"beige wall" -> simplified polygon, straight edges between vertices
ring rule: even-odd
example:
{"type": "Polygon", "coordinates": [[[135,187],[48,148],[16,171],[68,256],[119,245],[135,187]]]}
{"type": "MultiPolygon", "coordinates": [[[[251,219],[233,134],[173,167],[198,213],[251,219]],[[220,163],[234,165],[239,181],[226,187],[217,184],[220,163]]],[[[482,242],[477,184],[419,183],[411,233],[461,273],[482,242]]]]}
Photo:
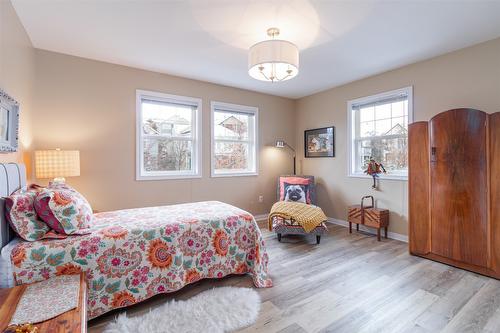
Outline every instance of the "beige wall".
{"type": "Polygon", "coordinates": [[[490,112],[500,111],[500,39],[495,40],[355,82],[294,101],[288,99],[192,80],[33,49],[31,43],[10,3],[0,0],[0,86],[21,103],[20,153],[0,154],[0,162],[25,160],[30,167],[29,157],[34,149],[60,148],[81,150],[81,176],[67,180],[86,195],[97,210],[104,210],[205,200],[222,200],[239,206],[255,214],[266,213],[275,199],[275,182],[278,174],[291,172],[291,157],[288,152],[270,147],[276,138],[282,138],[289,142],[296,142],[299,171],[317,176],[319,203],[330,217],[346,220],[346,208],[349,204],[358,203],[362,195],[373,194],[379,206],[391,209],[391,231],[407,234],[407,181],[382,180],[378,192],[370,188],[371,180],[347,177],[347,159],[346,105],[348,100],[411,85],[414,87],[414,120],[427,120],[439,112],[455,107],[471,107],[490,112]],[[203,179],[151,181],[135,181],[135,89],[142,89],[203,98],[203,179]],[[255,106],[259,108],[260,143],[260,167],[258,177],[210,178],[209,100],[255,106]],[[336,158],[303,159],[303,130],[329,125],[336,126],[336,158]],[[258,203],[258,195],[264,195],[264,203],[258,203]]]}
{"type": "Polygon", "coordinates": [[[187,79],[44,51],[36,50],[36,80],[35,93],[36,113],[33,118],[33,135],[36,149],[49,149],[59,147],[63,149],[79,149],[81,156],[81,176],[67,179],[86,196],[97,210],[106,210],[207,200],[221,200],[238,206],[255,214],[267,213],[275,199],[275,183],[279,174],[290,172],[292,167],[291,156],[285,151],[270,147],[278,137],[290,142],[295,142],[295,105],[293,100],[187,79]],[[202,98],[203,179],[166,180],[160,181],[135,181],[135,116],[135,89],[143,89],[172,94],[202,98]],[[211,100],[259,107],[259,124],[260,158],[259,176],[223,178],[210,178],[210,104],[211,100]],[[258,203],[258,195],[264,195],[264,203],[258,203]]]}
{"type": "Polygon", "coordinates": [[[491,41],[355,82],[297,100],[297,130],[296,134],[299,160],[303,173],[317,175],[319,184],[319,203],[329,217],[345,220],[348,205],[358,203],[363,195],[373,195],[377,200],[378,206],[391,209],[391,220],[390,231],[407,235],[408,193],[406,181],[382,180],[378,192],[371,189],[371,179],[347,178],[347,100],[413,85],[414,121],[428,120],[435,114],[452,108],[467,107],[475,108],[490,113],[500,111],[500,39],[491,41]],[[327,126],[332,125],[336,127],[336,158],[303,159],[303,130],[327,126]]]}
{"type": "Polygon", "coordinates": [[[20,104],[20,121],[19,144],[20,150],[16,153],[0,153],[0,162],[22,162],[25,157],[29,157],[28,152],[32,143],[31,130],[30,132],[31,120],[31,114],[33,109],[32,96],[32,92],[34,81],[34,50],[30,40],[19,20],[10,2],[1,0],[0,3],[0,88],[17,100],[20,104]]]}

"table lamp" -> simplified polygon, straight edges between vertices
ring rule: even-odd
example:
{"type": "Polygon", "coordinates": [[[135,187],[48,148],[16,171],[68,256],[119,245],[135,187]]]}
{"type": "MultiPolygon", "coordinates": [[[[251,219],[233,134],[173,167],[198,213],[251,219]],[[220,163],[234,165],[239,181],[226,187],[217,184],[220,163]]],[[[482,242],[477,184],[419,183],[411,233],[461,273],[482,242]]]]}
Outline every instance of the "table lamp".
{"type": "Polygon", "coordinates": [[[281,140],[277,140],[276,143],[275,147],[278,148],[283,148],[288,147],[293,153],[293,174],[296,175],[296,154],[295,149],[285,142],[286,141],[281,140]]]}
{"type": "Polygon", "coordinates": [[[54,178],[53,181],[57,183],[64,183],[66,177],[80,176],[80,159],[78,150],[66,150],[57,149],[53,150],[41,150],[35,151],[35,170],[36,178],[54,178]]]}

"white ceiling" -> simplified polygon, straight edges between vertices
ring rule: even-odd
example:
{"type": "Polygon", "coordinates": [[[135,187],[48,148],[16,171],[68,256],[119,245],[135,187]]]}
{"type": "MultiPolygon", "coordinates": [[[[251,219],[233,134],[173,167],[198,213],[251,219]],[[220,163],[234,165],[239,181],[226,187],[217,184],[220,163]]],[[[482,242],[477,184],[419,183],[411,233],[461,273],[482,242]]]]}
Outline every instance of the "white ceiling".
{"type": "Polygon", "coordinates": [[[253,0],[193,0],[189,1],[147,0],[13,0],[13,5],[35,47],[52,51],[232,86],[287,97],[298,98],[336,86],[488,40],[500,37],[500,1],[403,1],[253,0]],[[296,43],[300,50],[300,71],[297,77],[289,81],[278,83],[259,82],[247,75],[247,50],[252,44],[267,38],[265,29],[277,25],[282,31],[282,37],[296,43]]]}

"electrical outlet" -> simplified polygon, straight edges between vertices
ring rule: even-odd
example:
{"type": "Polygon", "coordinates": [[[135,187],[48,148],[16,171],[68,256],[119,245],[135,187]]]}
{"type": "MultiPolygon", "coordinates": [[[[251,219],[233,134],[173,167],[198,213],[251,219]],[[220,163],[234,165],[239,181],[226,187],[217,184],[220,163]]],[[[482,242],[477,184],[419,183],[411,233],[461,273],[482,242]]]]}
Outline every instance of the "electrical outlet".
{"type": "Polygon", "coordinates": [[[258,198],[259,203],[263,203],[264,198],[263,197],[261,194],[258,198]]]}

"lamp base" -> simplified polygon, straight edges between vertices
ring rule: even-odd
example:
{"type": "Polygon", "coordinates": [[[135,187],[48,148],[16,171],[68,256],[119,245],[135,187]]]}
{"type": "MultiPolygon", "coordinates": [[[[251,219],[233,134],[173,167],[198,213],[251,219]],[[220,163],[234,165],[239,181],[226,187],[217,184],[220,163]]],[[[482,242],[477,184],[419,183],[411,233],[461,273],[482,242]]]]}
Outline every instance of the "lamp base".
{"type": "Polygon", "coordinates": [[[65,178],[63,177],[58,177],[54,178],[52,182],[56,184],[64,184],[65,182],[65,178]]]}

